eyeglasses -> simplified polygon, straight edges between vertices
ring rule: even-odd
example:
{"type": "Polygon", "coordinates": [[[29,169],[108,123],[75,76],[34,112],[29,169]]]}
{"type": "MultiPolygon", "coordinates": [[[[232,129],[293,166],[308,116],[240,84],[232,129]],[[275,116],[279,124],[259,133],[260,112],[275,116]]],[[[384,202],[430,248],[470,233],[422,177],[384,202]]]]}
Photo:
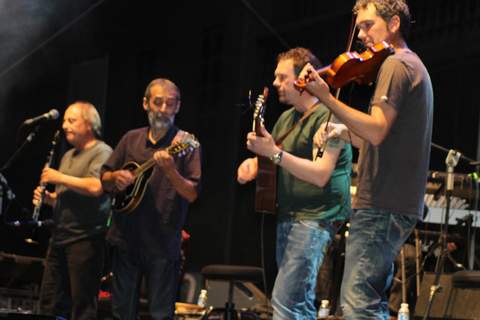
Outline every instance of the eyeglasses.
{"type": "Polygon", "coordinates": [[[172,108],[176,106],[178,101],[178,99],[177,97],[173,98],[157,97],[156,96],[153,100],[153,104],[159,107],[164,105],[165,103],[168,108],[172,108]]]}

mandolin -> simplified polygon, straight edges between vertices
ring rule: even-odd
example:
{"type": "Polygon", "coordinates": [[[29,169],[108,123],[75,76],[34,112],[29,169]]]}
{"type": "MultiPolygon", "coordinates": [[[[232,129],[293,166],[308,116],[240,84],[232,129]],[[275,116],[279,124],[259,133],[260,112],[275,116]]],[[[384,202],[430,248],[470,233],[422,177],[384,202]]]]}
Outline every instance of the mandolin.
{"type": "MultiPolygon", "coordinates": [[[[155,159],[153,157],[141,165],[133,161],[127,162],[122,168],[122,170],[129,170],[135,178],[135,181],[123,191],[114,192],[114,197],[112,201],[112,209],[117,212],[129,213],[134,210],[138,206],[142,199],[152,174],[153,168],[156,163],[155,159]]],[[[199,147],[199,143],[193,135],[187,134],[180,142],[169,146],[166,150],[170,155],[174,156],[181,157],[199,147]]]]}

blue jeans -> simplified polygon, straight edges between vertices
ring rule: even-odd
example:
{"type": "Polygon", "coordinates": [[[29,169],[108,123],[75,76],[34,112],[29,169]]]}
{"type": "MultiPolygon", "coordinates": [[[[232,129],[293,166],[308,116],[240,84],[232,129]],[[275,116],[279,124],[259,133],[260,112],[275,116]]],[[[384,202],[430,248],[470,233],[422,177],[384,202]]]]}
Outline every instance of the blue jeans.
{"type": "Polygon", "coordinates": [[[155,320],[174,319],[176,293],[179,276],[179,261],[167,259],[163,257],[145,253],[141,249],[129,251],[114,247],[112,266],[113,275],[112,296],[112,313],[116,319],[127,320],[136,320],[138,316],[138,306],[140,295],[140,287],[142,278],[145,277],[148,299],[150,317],[155,320]]]}
{"type": "Polygon", "coordinates": [[[316,319],[316,309],[314,303],[315,295],[316,277],[328,245],[332,237],[333,228],[317,221],[304,220],[300,221],[296,221],[290,219],[277,221],[277,232],[276,257],[278,268],[278,273],[275,282],[272,295],[272,303],[274,311],[273,316],[273,320],[316,319]]]}
{"type": "Polygon", "coordinates": [[[403,244],[415,226],[418,217],[409,216],[378,209],[358,209],[351,215],[349,234],[346,245],[345,269],[342,284],[341,302],[345,320],[380,319],[388,319],[388,303],[386,292],[391,283],[393,272],[393,263],[403,244]]]}

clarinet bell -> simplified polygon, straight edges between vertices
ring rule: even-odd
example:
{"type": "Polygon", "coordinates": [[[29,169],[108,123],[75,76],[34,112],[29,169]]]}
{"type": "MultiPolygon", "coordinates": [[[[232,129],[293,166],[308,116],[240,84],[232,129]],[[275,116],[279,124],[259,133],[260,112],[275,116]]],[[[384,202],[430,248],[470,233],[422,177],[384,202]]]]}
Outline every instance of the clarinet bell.
{"type": "Polygon", "coordinates": [[[27,244],[34,245],[38,245],[39,243],[39,242],[33,239],[33,237],[29,238],[25,238],[24,240],[27,244]]]}
{"type": "Polygon", "coordinates": [[[38,233],[37,228],[34,228],[31,232],[31,236],[24,239],[25,243],[29,244],[30,245],[37,245],[39,244],[38,233]]]}

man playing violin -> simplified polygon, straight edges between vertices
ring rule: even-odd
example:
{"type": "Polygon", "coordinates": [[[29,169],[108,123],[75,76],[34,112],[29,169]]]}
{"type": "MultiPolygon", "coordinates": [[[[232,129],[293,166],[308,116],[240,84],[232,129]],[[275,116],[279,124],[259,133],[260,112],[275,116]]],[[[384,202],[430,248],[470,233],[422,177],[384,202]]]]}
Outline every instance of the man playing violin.
{"type": "Polygon", "coordinates": [[[174,319],[176,294],[180,271],[181,231],[185,221],[189,203],[197,199],[201,173],[200,149],[196,149],[182,157],[174,157],[165,149],[181,140],[187,134],[174,125],[175,115],[179,112],[181,102],[180,89],[169,79],[158,78],[151,81],[144,92],[143,107],[149,120],[149,126],[131,130],[122,137],[111,156],[103,166],[102,183],[106,191],[124,190],[136,181],[131,171],[121,168],[125,163],[131,161],[142,164],[153,158],[156,162],[142,199],[136,208],[128,213],[115,211],[107,239],[114,246],[112,266],[113,276],[112,301],[112,311],[115,318],[129,320],[137,319],[141,278],[145,278],[151,319],[174,319]]]}
{"type": "Polygon", "coordinates": [[[370,101],[368,114],[361,112],[345,104],[333,97],[327,84],[309,64],[301,71],[300,79],[309,74],[306,90],[326,105],[343,124],[329,124],[326,132],[323,126],[316,135],[316,143],[320,144],[332,137],[338,137],[351,142],[360,149],[359,164],[359,183],[352,216],[350,234],[347,241],[345,269],[342,287],[342,306],[345,319],[385,319],[388,315],[386,293],[392,278],[392,263],[423,212],[423,203],[429,160],[432,128],[433,98],[432,86],[428,72],[419,57],[408,48],[406,41],[410,24],[409,8],[403,0],[357,0],[354,9],[360,39],[368,48],[384,40],[393,45],[395,52],[384,61],[377,76],[375,91],[370,101]]]}
{"type": "MultiPolygon", "coordinates": [[[[307,93],[300,94],[294,87],[294,82],[301,69],[307,62],[319,64],[318,60],[309,50],[302,48],[295,48],[279,55],[273,84],[277,90],[280,102],[292,106],[280,116],[274,127],[271,135],[262,127],[262,136],[250,132],[247,137],[247,148],[260,156],[268,157],[278,166],[277,193],[277,224],[276,257],[278,271],[272,295],[273,319],[289,320],[296,319],[316,319],[316,310],[314,305],[316,276],[327,247],[335,233],[338,223],[343,221],[350,215],[350,197],[349,192],[351,164],[351,146],[339,140],[331,140],[327,147],[323,158],[313,159],[317,151],[313,143],[313,137],[319,126],[327,120],[328,110],[315,97],[307,93]],[[277,145],[283,135],[281,146],[277,145]],[[285,138],[285,133],[293,129],[285,138]]],[[[239,167],[237,180],[241,183],[245,183],[256,178],[258,173],[258,157],[246,159],[239,167]]]]}

